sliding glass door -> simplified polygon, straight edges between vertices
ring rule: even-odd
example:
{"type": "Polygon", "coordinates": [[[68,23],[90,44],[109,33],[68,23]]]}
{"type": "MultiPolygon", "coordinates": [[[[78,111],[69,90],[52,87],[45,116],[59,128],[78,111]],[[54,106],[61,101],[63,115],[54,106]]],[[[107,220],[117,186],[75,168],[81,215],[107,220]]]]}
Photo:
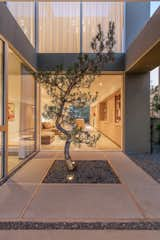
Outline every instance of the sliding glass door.
{"type": "Polygon", "coordinates": [[[11,49],[9,49],[8,62],[8,171],[11,171],[20,164],[31,154],[36,150],[36,140],[35,117],[36,97],[35,94],[35,80],[32,73],[22,65],[24,64],[21,61],[15,54],[11,49]]]}
{"type": "Polygon", "coordinates": [[[3,117],[4,119],[3,112],[4,107],[3,105],[4,101],[3,100],[3,94],[4,78],[4,70],[3,72],[4,61],[3,63],[4,57],[3,51],[4,47],[3,42],[0,38],[0,178],[2,178],[3,174],[3,166],[4,154],[3,156],[4,148],[4,138],[3,140],[4,133],[4,129],[5,129],[4,125],[4,121],[3,117]]]}

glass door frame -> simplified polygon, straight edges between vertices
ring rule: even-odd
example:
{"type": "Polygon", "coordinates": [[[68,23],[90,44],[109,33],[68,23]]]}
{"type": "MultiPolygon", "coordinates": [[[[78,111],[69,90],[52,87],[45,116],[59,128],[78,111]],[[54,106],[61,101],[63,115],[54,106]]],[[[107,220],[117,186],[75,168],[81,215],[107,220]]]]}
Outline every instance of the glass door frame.
{"type": "MultiPolygon", "coordinates": [[[[1,171],[0,178],[0,183],[5,181],[11,173],[17,170],[17,168],[18,168],[24,164],[36,154],[40,149],[40,122],[38,122],[40,118],[40,105],[39,101],[40,97],[40,85],[35,82],[34,87],[35,85],[35,127],[34,125],[35,133],[35,151],[28,156],[21,165],[19,165],[10,172],[9,173],[8,164],[8,59],[9,49],[10,47],[8,43],[2,35],[0,35],[0,39],[3,43],[3,70],[2,91],[2,123],[0,123],[0,135],[2,132],[2,158],[1,160],[2,166],[0,170],[1,171]]],[[[34,72],[35,70],[25,61],[24,60],[19,54],[18,57],[21,59],[25,66],[27,66],[34,72]]],[[[14,53],[17,55],[16,52],[14,53]]]]}
{"type": "Polygon", "coordinates": [[[1,177],[0,179],[2,179],[6,177],[8,173],[7,167],[8,151],[7,152],[8,146],[8,112],[7,108],[8,96],[8,87],[7,72],[8,52],[8,45],[4,38],[0,35],[0,40],[2,41],[3,45],[3,67],[2,86],[2,110],[1,108],[2,116],[2,121],[0,124],[0,133],[2,133],[2,157],[1,161],[2,165],[1,170],[1,177]]]}

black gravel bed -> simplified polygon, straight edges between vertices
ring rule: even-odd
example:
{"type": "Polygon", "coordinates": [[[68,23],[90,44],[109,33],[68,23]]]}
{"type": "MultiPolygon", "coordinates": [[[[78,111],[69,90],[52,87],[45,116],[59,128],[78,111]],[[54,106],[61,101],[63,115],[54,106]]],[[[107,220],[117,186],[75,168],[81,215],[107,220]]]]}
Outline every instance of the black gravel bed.
{"type": "Polygon", "coordinates": [[[51,167],[43,181],[43,183],[69,183],[67,184],[75,183],[79,183],[83,184],[92,183],[97,184],[95,183],[112,184],[119,184],[120,182],[117,176],[107,161],[97,160],[86,161],[84,160],[76,161],[77,168],[73,172],[69,172],[67,169],[66,164],[64,160],[56,160],[51,167]]]}
{"type": "Polygon", "coordinates": [[[153,154],[130,154],[129,157],[139,166],[155,180],[159,183],[160,183],[160,153],[157,153],[153,154]]]}
{"type": "Polygon", "coordinates": [[[0,230],[160,230],[160,222],[115,222],[106,222],[108,223],[102,222],[86,222],[88,223],[80,222],[30,222],[0,222],[0,230]]]}

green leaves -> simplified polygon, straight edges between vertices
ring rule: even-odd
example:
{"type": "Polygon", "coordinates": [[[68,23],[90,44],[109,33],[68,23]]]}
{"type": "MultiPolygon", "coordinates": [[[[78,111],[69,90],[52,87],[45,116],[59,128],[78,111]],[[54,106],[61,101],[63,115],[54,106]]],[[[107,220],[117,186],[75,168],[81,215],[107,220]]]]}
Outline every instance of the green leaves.
{"type": "Polygon", "coordinates": [[[77,58],[77,61],[75,62],[65,70],[63,65],[57,65],[53,71],[39,72],[35,74],[36,80],[45,88],[47,93],[51,97],[52,106],[45,106],[44,108],[43,117],[50,119],[55,119],[55,122],[58,129],[64,134],[64,138],[71,141],[80,146],[81,143],[84,143],[90,146],[94,146],[100,137],[100,134],[94,134],[86,130],[79,128],[76,124],[76,117],[73,112],[71,108],[84,108],[97,100],[98,92],[91,96],[89,89],[92,83],[94,82],[96,75],[100,74],[103,64],[114,60],[113,48],[115,44],[115,27],[114,22],[109,22],[109,30],[107,34],[104,33],[100,24],[99,24],[97,28],[97,32],[96,36],[92,39],[91,44],[92,49],[94,54],[80,53],[77,58]],[[88,91],[85,90],[88,88],[88,91]]]}

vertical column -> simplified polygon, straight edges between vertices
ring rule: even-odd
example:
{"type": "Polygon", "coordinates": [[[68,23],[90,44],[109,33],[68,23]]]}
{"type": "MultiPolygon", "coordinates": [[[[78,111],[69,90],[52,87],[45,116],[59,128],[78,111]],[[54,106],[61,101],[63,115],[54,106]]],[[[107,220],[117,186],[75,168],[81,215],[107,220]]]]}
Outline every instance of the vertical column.
{"type": "Polygon", "coordinates": [[[124,95],[125,93],[124,107],[125,105],[124,124],[124,150],[125,152],[136,153],[143,153],[150,152],[150,74],[148,73],[140,73],[138,74],[126,74],[125,78],[124,95]]]}

